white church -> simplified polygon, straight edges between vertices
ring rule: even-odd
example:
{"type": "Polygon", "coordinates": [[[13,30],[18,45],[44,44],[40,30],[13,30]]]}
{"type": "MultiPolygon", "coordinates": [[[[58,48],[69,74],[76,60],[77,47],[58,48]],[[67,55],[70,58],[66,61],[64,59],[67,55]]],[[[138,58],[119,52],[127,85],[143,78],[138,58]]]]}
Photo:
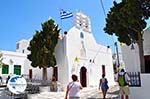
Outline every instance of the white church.
{"type": "MultiPolygon", "coordinates": [[[[99,82],[99,78],[100,79],[102,74],[105,74],[107,79],[108,79],[109,85],[115,85],[114,76],[113,66],[112,53],[111,49],[109,47],[98,44],[95,39],[92,32],[91,27],[91,23],[89,17],[88,17],[84,14],[82,12],[78,12],[75,16],[74,26],[66,33],[62,35],[59,36],[61,36],[56,47],[55,52],[57,64],[55,68],[51,68],[51,67],[47,69],[48,73],[48,79],[49,79],[54,75],[61,84],[65,87],[67,83],[71,81],[71,75],[73,74],[77,74],[81,83],[83,87],[94,86],[98,86],[99,82]]],[[[30,64],[31,62],[27,59],[27,55],[30,52],[26,49],[29,45],[30,40],[21,40],[16,43],[17,47],[16,52],[6,51],[0,51],[3,55],[3,62],[6,64],[0,68],[0,75],[5,76],[11,73],[20,75],[23,74],[29,75],[33,78],[38,79],[42,79],[42,70],[38,68],[33,68],[30,64]]]]}

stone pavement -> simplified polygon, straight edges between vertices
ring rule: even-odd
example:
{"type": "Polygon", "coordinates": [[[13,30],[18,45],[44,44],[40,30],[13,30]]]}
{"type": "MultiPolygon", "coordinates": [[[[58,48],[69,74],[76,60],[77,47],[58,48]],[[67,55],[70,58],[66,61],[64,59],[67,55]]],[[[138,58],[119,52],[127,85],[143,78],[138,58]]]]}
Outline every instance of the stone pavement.
{"type": "MultiPolygon", "coordinates": [[[[65,95],[65,92],[42,92],[39,94],[32,94],[28,95],[28,99],[64,99],[65,95]]],[[[95,87],[86,87],[88,88],[83,88],[81,91],[81,99],[102,99],[102,92],[95,87]]],[[[108,91],[107,96],[106,94],[106,99],[119,99],[119,87],[117,86],[111,86],[108,91]]]]}
{"type": "MultiPolygon", "coordinates": [[[[28,99],[64,99],[65,95],[65,92],[42,92],[39,94],[28,94],[28,99]]],[[[81,99],[103,99],[102,96],[102,92],[95,87],[85,87],[87,88],[83,88],[81,91],[81,99]]],[[[106,99],[119,99],[119,87],[117,86],[111,86],[108,91],[106,97],[106,99]]],[[[2,88],[0,88],[0,99],[14,99],[13,97],[6,95],[8,93],[2,88]]]]}

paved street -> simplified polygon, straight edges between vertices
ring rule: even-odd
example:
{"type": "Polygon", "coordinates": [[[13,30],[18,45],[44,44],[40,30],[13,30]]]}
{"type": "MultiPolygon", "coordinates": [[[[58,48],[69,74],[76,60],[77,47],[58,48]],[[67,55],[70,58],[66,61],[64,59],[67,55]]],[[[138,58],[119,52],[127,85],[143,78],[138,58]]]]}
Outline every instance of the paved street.
{"type": "MultiPolygon", "coordinates": [[[[29,99],[64,99],[65,95],[65,92],[43,92],[39,94],[29,95],[29,99]]],[[[102,92],[97,89],[98,88],[89,87],[88,88],[84,88],[81,92],[81,99],[102,99],[102,92]]],[[[112,88],[111,86],[107,94],[107,99],[119,99],[118,96],[119,92],[117,91],[119,90],[118,86],[113,86],[112,88]]]]}
{"type": "MultiPolygon", "coordinates": [[[[28,94],[28,99],[64,99],[65,93],[66,92],[42,92],[39,94],[28,94]]],[[[90,87],[86,88],[83,88],[81,92],[81,99],[102,99],[102,92],[96,88],[94,87],[90,87]]],[[[119,92],[117,91],[119,90],[118,86],[114,86],[109,88],[106,98],[107,96],[107,99],[119,99],[118,96],[119,92]]],[[[2,89],[1,88],[0,99],[14,99],[14,98],[7,95],[8,96],[6,96],[5,92],[1,92],[4,90],[2,89]]]]}

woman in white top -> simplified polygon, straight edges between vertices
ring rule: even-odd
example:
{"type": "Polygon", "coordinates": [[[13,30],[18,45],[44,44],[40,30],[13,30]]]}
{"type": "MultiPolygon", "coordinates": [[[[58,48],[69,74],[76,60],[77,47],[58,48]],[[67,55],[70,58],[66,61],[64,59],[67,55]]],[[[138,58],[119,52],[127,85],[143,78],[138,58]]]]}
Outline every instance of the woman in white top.
{"type": "Polygon", "coordinates": [[[77,76],[73,74],[72,76],[72,80],[74,80],[68,84],[67,87],[65,99],[67,99],[67,98],[69,94],[69,99],[80,99],[80,89],[82,89],[82,87],[79,81],[78,82],[78,77],[77,76]]]}

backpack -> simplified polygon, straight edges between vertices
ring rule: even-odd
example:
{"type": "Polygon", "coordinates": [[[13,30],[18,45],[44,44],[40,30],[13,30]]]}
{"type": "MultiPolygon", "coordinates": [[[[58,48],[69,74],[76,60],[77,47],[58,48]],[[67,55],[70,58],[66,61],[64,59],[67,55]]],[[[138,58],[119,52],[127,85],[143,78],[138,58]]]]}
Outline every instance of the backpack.
{"type": "Polygon", "coordinates": [[[126,73],[125,73],[122,75],[118,74],[118,80],[119,86],[123,87],[124,86],[129,85],[126,83],[125,76],[126,73]]]}

